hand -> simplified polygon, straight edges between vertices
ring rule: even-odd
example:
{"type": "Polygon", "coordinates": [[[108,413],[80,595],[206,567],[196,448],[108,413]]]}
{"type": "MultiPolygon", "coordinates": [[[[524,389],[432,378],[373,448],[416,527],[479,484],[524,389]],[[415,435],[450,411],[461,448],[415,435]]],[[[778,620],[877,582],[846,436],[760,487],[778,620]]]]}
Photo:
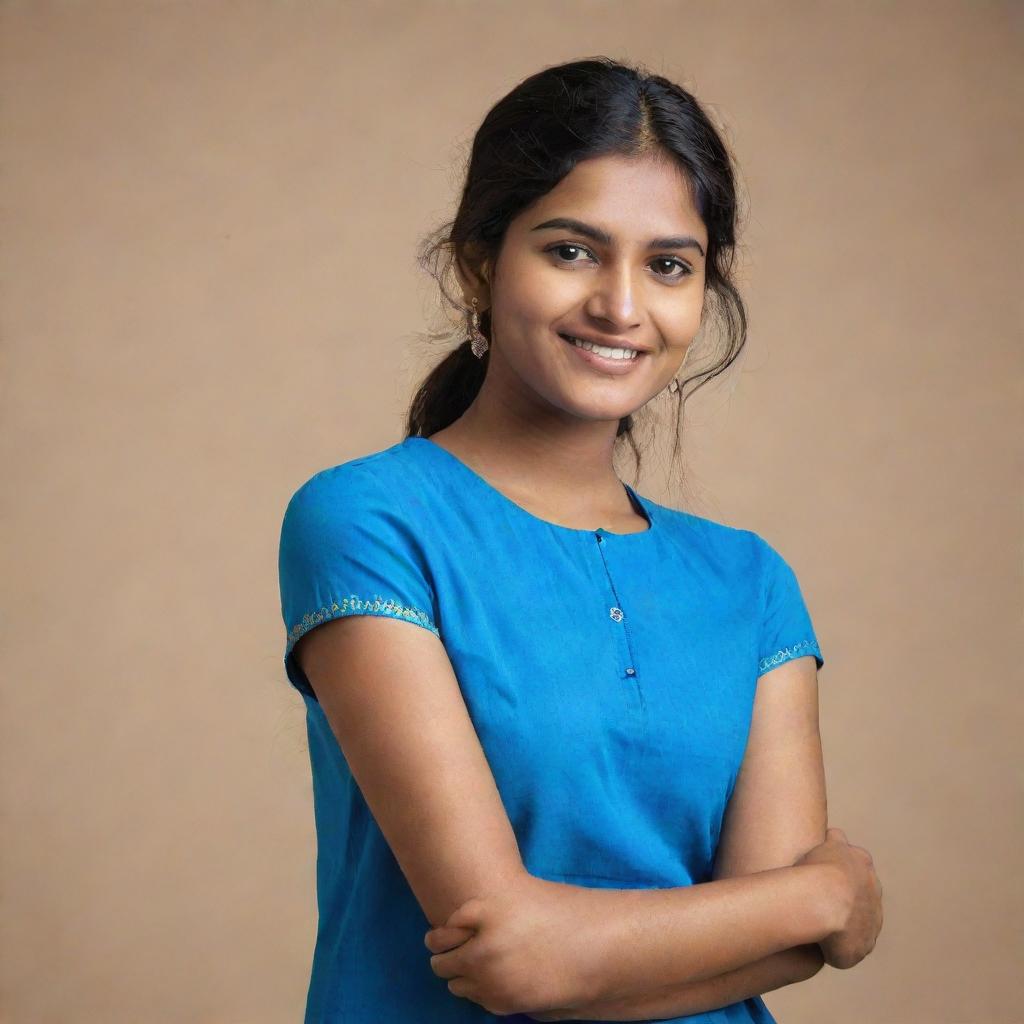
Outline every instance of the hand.
{"type": "MultiPolygon", "coordinates": [[[[472,928],[450,926],[446,924],[438,927],[428,932],[425,941],[428,947],[435,953],[447,952],[458,947],[478,933],[472,928]]],[[[543,1012],[524,1014],[529,1018],[544,1022],[571,1020],[577,1016],[576,1011],[570,1008],[563,1008],[557,1010],[553,1009],[543,1012]]]]}
{"type": "Polygon", "coordinates": [[[537,1020],[565,1018],[542,1016],[547,1012],[585,1004],[590,1000],[588,972],[600,916],[594,913],[593,889],[524,876],[506,888],[463,903],[443,925],[426,932],[425,944],[433,953],[430,966],[438,977],[449,979],[448,989],[457,996],[469,999],[495,1014],[538,1012],[537,1020]]]}
{"type": "Polygon", "coordinates": [[[828,828],[824,842],[813,848],[797,860],[795,864],[828,863],[838,869],[845,913],[845,922],[840,930],[829,935],[819,944],[827,964],[838,969],[847,969],[856,965],[873,950],[883,922],[882,889],[871,854],[864,848],[850,843],[841,828],[828,828]]]}

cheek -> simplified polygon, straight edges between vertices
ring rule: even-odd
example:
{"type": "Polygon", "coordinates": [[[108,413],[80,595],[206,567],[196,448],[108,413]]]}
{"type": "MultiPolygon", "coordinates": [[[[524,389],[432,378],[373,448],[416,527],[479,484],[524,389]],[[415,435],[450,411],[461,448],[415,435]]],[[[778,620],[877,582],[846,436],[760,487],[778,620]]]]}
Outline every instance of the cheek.
{"type": "Polygon", "coordinates": [[[657,317],[655,321],[662,336],[670,348],[681,353],[691,344],[701,327],[702,302],[698,301],[681,308],[677,307],[667,311],[661,316],[657,317]]]}
{"type": "Polygon", "coordinates": [[[679,311],[680,330],[683,337],[688,341],[699,331],[704,313],[705,301],[705,294],[703,289],[695,288],[690,296],[684,308],[679,311]]]}
{"type": "Polygon", "coordinates": [[[565,291],[558,288],[558,282],[535,263],[526,260],[518,267],[512,260],[505,266],[500,288],[496,288],[493,296],[494,312],[500,332],[503,328],[507,336],[520,336],[534,333],[538,330],[546,330],[566,312],[565,291]]]}

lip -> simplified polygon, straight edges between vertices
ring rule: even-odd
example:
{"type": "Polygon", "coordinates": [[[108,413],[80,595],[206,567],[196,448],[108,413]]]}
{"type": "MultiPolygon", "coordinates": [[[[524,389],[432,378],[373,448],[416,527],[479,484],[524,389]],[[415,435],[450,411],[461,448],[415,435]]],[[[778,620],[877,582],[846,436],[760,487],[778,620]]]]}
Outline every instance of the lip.
{"type": "Polygon", "coordinates": [[[637,356],[626,359],[620,359],[605,357],[586,349],[579,347],[567,340],[561,334],[556,332],[556,337],[580,359],[584,362],[608,374],[617,375],[625,375],[635,370],[640,362],[645,359],[647,353],[638,350],[637,356]]]}

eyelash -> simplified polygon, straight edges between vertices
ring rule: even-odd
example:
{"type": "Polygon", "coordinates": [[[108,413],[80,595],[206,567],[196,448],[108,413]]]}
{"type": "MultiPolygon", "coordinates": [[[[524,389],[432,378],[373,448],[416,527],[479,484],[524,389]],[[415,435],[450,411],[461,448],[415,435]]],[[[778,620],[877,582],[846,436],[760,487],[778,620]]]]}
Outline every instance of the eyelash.
{"type": "MultiPolygon", "coordinates": [[[[693,274],[693,269],[683,261],[675,257],[656,257],[654,262],[660,261],[673,262],[681,268],[682,272],[676,275],[656,274],[655,276],[661,277],[667,280],[677,280],[682,279],[693,274]]],[[[547,247],[543,252],[547,253],[560,249],[570,248],[593,254],[588,248],[577,243],[560,242],[547,247]]],[[[563,260],[559,257],[560,261],[565,264],[573,264],[580,261],[574,260],[563,260]]]]}

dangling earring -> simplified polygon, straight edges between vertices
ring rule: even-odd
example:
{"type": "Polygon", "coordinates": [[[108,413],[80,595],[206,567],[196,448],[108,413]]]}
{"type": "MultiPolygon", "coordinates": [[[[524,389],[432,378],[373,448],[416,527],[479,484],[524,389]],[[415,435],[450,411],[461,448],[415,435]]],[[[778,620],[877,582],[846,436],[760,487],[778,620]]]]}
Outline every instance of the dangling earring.
{"type": "Polygon", "coordinates": [[[475,296],[472,300],[472,311],[467,310],[469,323],[468,332],[466,340],[470,341],[472,354],[478,358],[482,358],[488,349],[488,341],[486,337],[479,329],[479,315],[477,311],[478,300],[475,296]]]}

